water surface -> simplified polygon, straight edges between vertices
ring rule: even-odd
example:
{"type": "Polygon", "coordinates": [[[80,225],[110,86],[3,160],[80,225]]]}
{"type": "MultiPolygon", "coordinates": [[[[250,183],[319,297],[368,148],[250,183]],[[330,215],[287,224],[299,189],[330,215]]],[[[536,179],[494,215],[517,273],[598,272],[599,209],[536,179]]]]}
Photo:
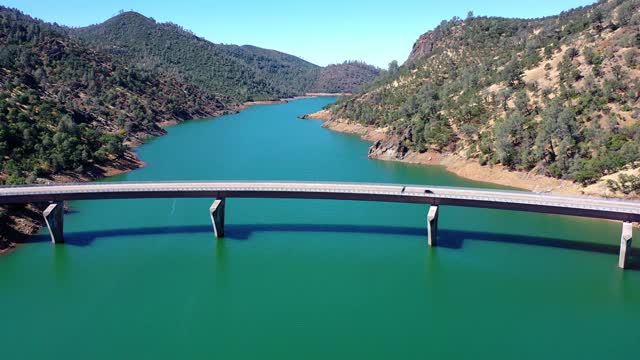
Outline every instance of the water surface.
{"type": "MultiPolygon", "coordinates": [[[[66,245],[51,246],[45,233],[0,260],[0,351],[5,359],[105,359],[122,358],[317,359],[534,358],[635,358],[640,342],[640,272],[616,269],[620,224],[550,215],[449,207],[441,207],[439,248],[426,247],[426,205],[416,205],[318,200],[228,199],[226,239],[215,241],[207,210],[214,199],[160,199],[148,200],[76,201],[65,218],[66,245]]],[[[355,137],[322,129],[319,122],[295,119],[299,115],[312,112],[335,99],[317,97],[278,105],[255,106],[238,114],[186,123],[169,129],[169,134],[139,148],[139,155],[149,166],[105,181],[196,180],[294,180],[349,181],[491,187],[459,178],[438,167],[425,167],[366,159],[368,144],[355,137]]]]}

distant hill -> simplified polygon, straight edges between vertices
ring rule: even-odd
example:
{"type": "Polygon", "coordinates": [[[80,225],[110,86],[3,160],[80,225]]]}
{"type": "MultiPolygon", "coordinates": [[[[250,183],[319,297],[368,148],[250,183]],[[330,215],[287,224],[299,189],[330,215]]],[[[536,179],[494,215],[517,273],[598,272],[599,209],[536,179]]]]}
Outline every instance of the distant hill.
{"type": "Polygon", "coordinates": [[[348,93],[356,91],[364,85],[371,82],[380,76],[381,72],[379,68],[361,62],[353,61],[347,61],[341,64],[332,64],[321,69],[312,90],[319,92],[338,93],[348,93]]]}
{"type": "MultiPolygon", "coordinates": [[[[373,153],[393,150],[394,156],[400,160],[412,152],[437,151],[457,154],[487,164],[501,164],[512,169],[566,179],[588,185],[623,171],[639,172],[640,160],[640,0],[616,0],[602,2],[541,19],[515,19],[468,16],[465,20],[455,17],[419,37],[404,65],[387,73],[385,78],[332,107],[333,118],[388,129],[386,143],[371,149],[373,153]]],[[[623,177],[620,182],[610,181],[611,189],[618,187],[625,192],[640,191],[640,177],[623,177]]]]}
{"type": "Polygon", "coordinates": [[[352,91],[375,78],[379,74],[372,67],[343,64],[325,69],[294,56],[275,51],[252,46],[244,46],[215,44],[197,36],[173,23],[159,23],[136,12],[124,12],[100,24],[74,29],[69,29],[69,33],[85,42],[89,46],[124,58],[144,68],[172,74],[180,79],[196,84],[211,95],[220,94],[228,95],[240,102],[254,100],[270,100],[300,95],[306,92],[335,91],[352,91]],[[332,74],[339,74],[349,77],[343,80],[332,74]]]}
{"type": "Polygon", "coordinates": [[[181,78],[198,85],[211,94],[226,94],[240,101],[274,99],[301,94],[313,84],[315,71],[317,66],[296,57],[275,51],[249,46],[223,45],[211,43],[172,23],[159,23],[136,12],[124,12],[100,24],[71,30],[71,34],[76,36],[90,46],[124,58],[137,64],[142,67],[172,73],[181,78]]]}

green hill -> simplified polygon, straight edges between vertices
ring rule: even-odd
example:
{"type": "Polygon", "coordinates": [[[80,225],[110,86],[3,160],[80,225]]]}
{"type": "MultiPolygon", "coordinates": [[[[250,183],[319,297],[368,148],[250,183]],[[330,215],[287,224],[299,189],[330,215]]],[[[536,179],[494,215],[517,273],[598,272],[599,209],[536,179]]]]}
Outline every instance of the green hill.
{"type": "Polygon", "coordinates": [[[210,95],[197,87],[167,74],[138,68],[111,56],[88,48],[56,30],[51,26],[14,10],[0,7],[0,160],[0,181],[11,184],[34,181],[38,177],[45,177],[66,171],[84,173],[93,166],[122,156],[127,147],[122,142],[140,142],[144,137],[165,133],[157,124],[164,121],[179,121],[191,118],[217,115],[228,110],[225,97],[210,95]]]}
{"type": "Polygon", "coordinates": [[[211,95],[224,94],[232,97],[239,102],[255,100],[270,100],[301,95],[307,92],[354,90],[377,77],[379,73],[376,68],[364,66],[355,67],[347,63],[328,68],[322,68],[292,55],[248,45],[243,46],[215,44],[197,36],[177,25],[170,23],[159,23],[136,12],[124,12],[102,23],[87,27],[67,30],[73,35],[92,47],[121,57],[141,67],[175,75],[180,79],[196,84],[211,95]],[[329,75],[340,68],[348,69],[340,73],[348,78],[342,80],[329,75]]]}
{"type": "Polygon", "coordinates": [[[345,61],[344,63],[328,65],[320,70],[313,87],[313,91],[332,93],[348,93],[356,91],[364,85],[369,83],[378,78],[381,73],[380,69],[364,63],[355,61],[345,61]]]}
{"type": "Polygon", "coordinates": [[[175,74],[178,77],[198,85],[210,94],[224,94],[229,95],[240,101],[274,99],[300,94],[313,83],[314,73],[317,66],[296,57],[275,51],[249,46],[223,45],[211,43],[172,23],[158,23],[153,20],[135,12],[124,12],[100,24],[69,31],[90,46],[119,56],[136,63],[142,67],[175,74]]]}

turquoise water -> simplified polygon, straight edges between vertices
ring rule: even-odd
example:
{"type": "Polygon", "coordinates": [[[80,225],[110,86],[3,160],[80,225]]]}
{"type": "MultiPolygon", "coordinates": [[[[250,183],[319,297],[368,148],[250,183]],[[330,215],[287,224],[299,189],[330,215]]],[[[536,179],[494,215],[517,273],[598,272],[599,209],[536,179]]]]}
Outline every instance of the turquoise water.
{"type": "MultiPolygon", "coordinates": [[[[426,207],[422,205],[315,200],[227,199],[225,240],[214,240],[208,212],[212,199],[73,201],[73,212],[65,216],[66,245],[51,246],[45,233],[0,259],[0,349],[3,359],[103,359],[124,358],[317,359],[534,358],[590,358],[635,357],[640,343],[640,271],[617,269],[620,224],[550,215],[449,207],[441,207],[439,247],[427,248],[425,227],[426,207]]],[[[255,106],[238,114],[189,122],[169,129],[169,136],[158,138],[139,148],[139,155],[149,166],[105,181],[190,180],[300,180],[353,181],[464,186],[491,186],[461,179],[437,167],[424,167],[366,159],[368,144],[355,137],[324,130],[319,122],[298,120],[296,116],[317,110],[334,99],[316,98],[275,105],[255,106]]]]}

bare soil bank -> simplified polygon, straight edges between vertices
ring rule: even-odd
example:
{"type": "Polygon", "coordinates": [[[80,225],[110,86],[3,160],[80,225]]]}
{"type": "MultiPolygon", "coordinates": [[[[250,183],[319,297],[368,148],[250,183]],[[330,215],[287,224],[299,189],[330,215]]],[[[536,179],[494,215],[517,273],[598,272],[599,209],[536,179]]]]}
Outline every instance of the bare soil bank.
{"type": "Polygon", "coordinates": [[[422,153],[415,152],[410,150],[404,151],[396,146],[390,146],[388,141],[391,137],[386,128],[377,128],[356,123],[343,119],[332,119],[331,113],[326,109],[318,112],[302,116],[303,119],[315,119],[325,121],[323,127],[339,132],[359,135],[363,139],[373,143],[369,151],[369,157],[376,159],[428,165],[441,165],[454,174],[471,180],[490,183],[538,192],[546,192],[558,194],[583,195],[607,197],[625,197],[621,194],[613,193],[606,187],[606,179],[615,177],[613,175],[604,178],[597,183],[586,187],[570,181],[558,179],[530,172],[516,171],[510,170],[500,165],[484,166],[473,159],[468,159],[456,154],[434,152],[430,151],[422,153]]]}

